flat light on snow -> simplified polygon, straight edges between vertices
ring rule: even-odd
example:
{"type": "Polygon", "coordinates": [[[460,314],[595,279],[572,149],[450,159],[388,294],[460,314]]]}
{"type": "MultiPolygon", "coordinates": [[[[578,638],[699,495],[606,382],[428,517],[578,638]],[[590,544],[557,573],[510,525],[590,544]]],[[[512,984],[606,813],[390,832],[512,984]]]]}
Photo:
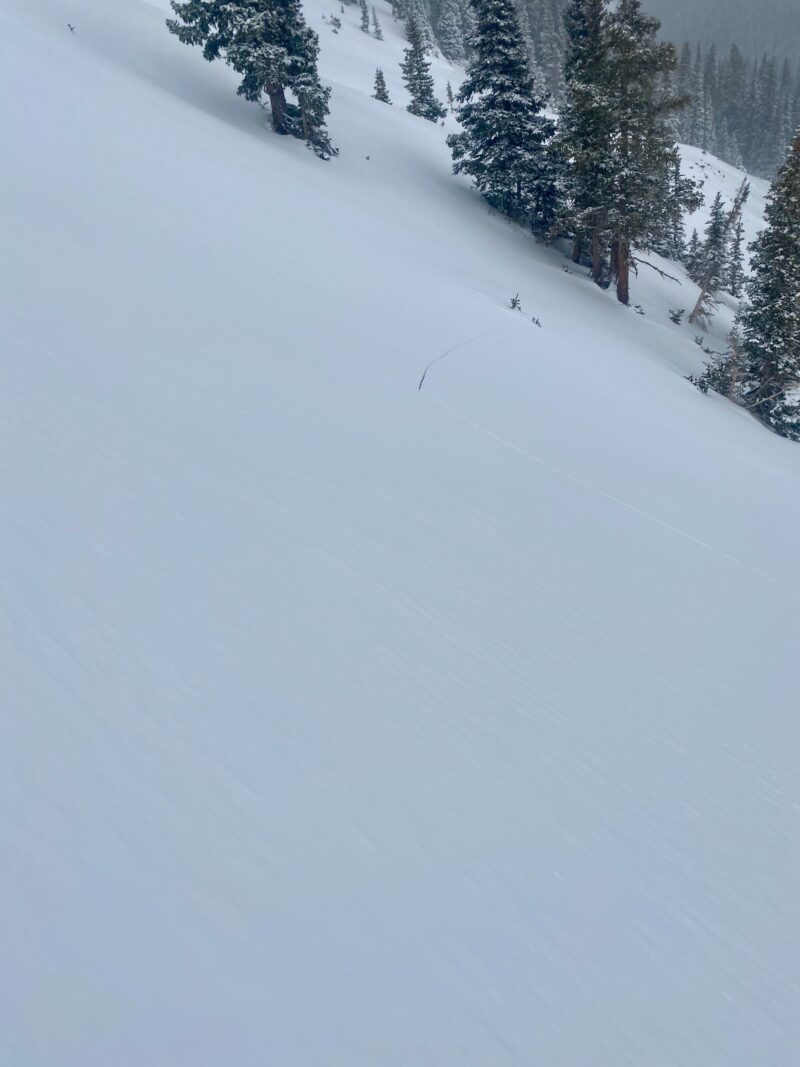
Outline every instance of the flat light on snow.
{"type": "MultiPolygon", "coordinates": [[[[641,269],[633,289],[644,315],[620,307],[557,254],[496,217],[451,170],[442,127],[408,116],[399,72],[402,32],[380,0],[383,44],[358,31],[358,7],[346,6],[339,35],[321,20],[338,6],[308,0],[308,21],[322,34],[322,74],[334,84],[331,130],[342,156],[323,165],[301,143],[269,134],[261,111],[237,98],[232,74],[166,34],[164,0],[5,0],[0,16],[2,373],[0,395],[0,1062],[20,1067],[795,1067],[800,1046],[800,811],[797,678],[800,593],[800,452],[718,396],[703,397],[683,379],[702,362],[690,329],[671,324],[667,309],[692,306],[697,291],[641,269]],[[385,70],[393,107],[370,100],[375,67],[385,70]]],[[[715,166],[710,188],[731,197],[741,175],[715,166]]],[[[731,313],[722,308],[709,346],[721,346],[731,313]]],[[[460,75],[437,59],[437,90],[460,75]]]]}

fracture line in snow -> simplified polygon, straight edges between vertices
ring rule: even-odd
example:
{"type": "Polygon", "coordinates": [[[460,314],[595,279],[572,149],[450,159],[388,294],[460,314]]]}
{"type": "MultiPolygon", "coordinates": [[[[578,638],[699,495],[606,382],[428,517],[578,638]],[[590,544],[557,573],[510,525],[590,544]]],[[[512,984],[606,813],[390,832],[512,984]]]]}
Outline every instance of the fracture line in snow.
{"type": "Polygon", "coordinates": [[[451,347],[429,362],[423,372],[418,385],[418,391],[422,391],[422,386],[429,370],[437,363],[441,361],[447,356],[458,349],[482,339],[504,332],[509,327],[502,327],[461,341],[451,347]]]}
{"type": "Polygon", "coordinates": [[[622,499],[599,488],[565,471],[553,464],[527,451],[513,442],[495,433],[484,426],[453,408],[429,392],[425,394],[445,411],[483,433],[495,441],[533,462],[587,490],[610,501],[647,520],[728,561],[800,597],[800,590],[758,569],[673,525],[646,512],[622,499]]]}

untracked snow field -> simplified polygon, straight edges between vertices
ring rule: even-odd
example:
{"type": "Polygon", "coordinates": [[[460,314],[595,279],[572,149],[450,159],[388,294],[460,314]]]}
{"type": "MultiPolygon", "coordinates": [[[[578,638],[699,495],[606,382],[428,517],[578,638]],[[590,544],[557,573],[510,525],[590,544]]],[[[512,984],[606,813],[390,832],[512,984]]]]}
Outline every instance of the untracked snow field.
{"type": "MultiPolygon", "coordinates": [[[[641,268],[626,310],[560,255],[490,213],[466,182],[452,177],[444,129],[408,115],[398,69],[403,39],[382,0],[383,44],[359,32],[357,7],[346,7],[338,35],[321,19],[339,5],[309,0],[306,15],[322,37],[322,74],[333,83],[331,131],[342,155],[329,163],[264,129],[265,114],[235,96],[235,77],[165,32],[165,0],[2,0],[0,7],[0,338],[0,1064],[4,1067],[795,1067],[800,1061],[800,451],[718,396],[704,397],[683,379],[703,359],[689,327],[671,323],[668,308],[691,307],[697,291],[641,268]],[[394,107],[370,99],[375,66],[384,67],[394,107]]],[[[742,175],[693,149],[686,158],[730,199],[742,175]]],[[[756,182],[747,223],[754,232],[765,188],[756,182]]],[[[731,312],[723,308],[710,347],[721,347],[731,312]]],[[[437,60],[437,88],[460,73],[437,60]]]]}

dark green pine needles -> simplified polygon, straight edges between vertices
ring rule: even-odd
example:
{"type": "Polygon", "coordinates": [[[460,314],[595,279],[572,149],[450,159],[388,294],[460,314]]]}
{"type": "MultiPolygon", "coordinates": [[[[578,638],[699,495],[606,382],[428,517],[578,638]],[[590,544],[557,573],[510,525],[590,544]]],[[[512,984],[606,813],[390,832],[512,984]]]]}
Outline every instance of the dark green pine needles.
{"type": "Polygon", "coordinates": [[[391,104],[391,102],[385,80],[384,72],[378,67],[375,74],[373,98],[379,101],[387,104],[391,104]]]}
{"type": "Polygon", "coordinates": [[[403,80],[411,98],[407,108],[410,113],[434,122],[445,117],[446,112],[443,106],[435,97],[433,79],[430,73],[430,66],[425,56],[426,41],[417,13],[412,9],[406,25],[406,34],[410,47],[404,50],[404,59],[401,65],[403,80]]]}
{"type": "Polygon", "coordinates": [[[501,212],[541,230],[549,228],[556,208],[556,167],[549,145],[554,133],[554,125],[544,114],[545,100],[537,93],[529,67],[527,51],[520,30],[513,0],[471,0],[471,7],[476,19],[476,31],[470,43],[474,51],[463,83],[457,95],[457,116],[463,131],[448,138],[454,161],[453,172],[468,174],[487,201],[501,212]]]}
{"type": "Polygon", "coordinates": [[[609,150],[614,128],[609,89],[609,59],[605,28],[606,0],[570,0],[564,18],[567,45],[564,63],[565,87],[565,102],[560,114],[558,136],[565,156],[571,160],[562,184],[564,201],[559,213],[560,227],[573,235],[573,260],[578,263],[585,257],[590,261],[594,280],[599,282],[602,278],[608,233],[608,212],[613,179],[609,150]]]}
{"type": "Polygon", "coordinates": [[[221,57],[242,76],[237,93],[257,103],[266,95],[270,102],[273,130],[304,139],[319,157],[326,159],[338,152],[331,143],[326,128],[329,105],[330,89],[321,84],[317,67],[319,44],[317,34],[307,26],[298,0],[170,0],[176,18],[167,20],[167,28],[185,44],[202,46],[204,56],[209,62],[221,57]],[[294,101],[287,99],[287,92],[294,96],[294,101]]]}
{"type": "Polygon", "coordinates": [[[747,285],[749,301],[740,315],[737,326],[746,366],[747,381],[743,394],[744,402],[777,432],[794,440],[800,440],[800,129],[796,134],[787,160],[781,168],[769,195],[765,215],[767,225],[752,246],[751,277],[747,285]]]}

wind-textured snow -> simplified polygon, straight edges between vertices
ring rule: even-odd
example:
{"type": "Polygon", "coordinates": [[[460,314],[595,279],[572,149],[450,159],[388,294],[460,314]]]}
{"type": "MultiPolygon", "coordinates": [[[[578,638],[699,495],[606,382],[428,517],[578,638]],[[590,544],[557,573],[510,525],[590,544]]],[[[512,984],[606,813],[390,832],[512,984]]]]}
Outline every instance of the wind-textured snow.
{"type": "MultiPolygon", "coordinates": [[[[317,0],[306,7],[334,90],[331,129],[342,156],[325,165],[299,142],[270,135],[260,110],[235,97],[235,76],[167,35],[163,0],[5,0],[2,6],[2,378],[0,386],[0,677],[0,1062],[12,1067],[795,1067],[800,1046],[800,761],[798,715],[800,451],[718,396],[703,397],[682,378],[701,364],[691,328],[670,323],[668,307],[691,307],[697,291],[641,268],[633,292],[644,314],[620,307],[558,253],[492,215],[464,181],[452,177],[443,128],[408,115],[398,70],[403,40],[381,1],[384,44],[362,35],[353,6],[334,35],[317,0]],[[383,66],[395,106],[369,99],[376,65],[383,66]]],[[[459,73],[436,61],[437,88],[459,73]]],[[[739,174],[714,178],[732,199],[739,174]]]]}

